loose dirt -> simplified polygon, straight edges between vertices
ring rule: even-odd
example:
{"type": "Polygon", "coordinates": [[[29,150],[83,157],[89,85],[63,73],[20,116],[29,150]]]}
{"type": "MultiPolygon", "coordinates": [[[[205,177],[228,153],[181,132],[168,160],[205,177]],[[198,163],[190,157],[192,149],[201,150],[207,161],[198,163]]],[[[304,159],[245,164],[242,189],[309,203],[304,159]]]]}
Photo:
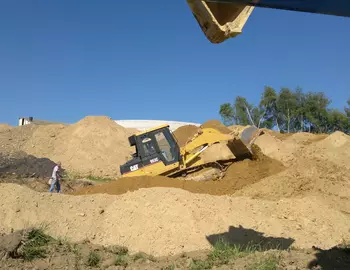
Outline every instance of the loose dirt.
{"type": "Polygon", "coordinates": [[[9,125],[7,124],[0,124],[0,132],[9,131],[11,129],[13,128],[9,125]]]}
{"type": "MultiPolygon", "coordinates": [[[[327,200],[331,201],[332,205],[345,212],[350,214],[350,166],[349,162],[350,158],[350,137],[340,132],[336,132],[322,140],[314,140],[314,142],[305,146],[298,151],[293,153],[294,157],[289,159],[289,168],[281,173],[266,178],[252,185],[245,187],[241,190],[236,192],[235,195],[240,196],[251,196],[255,198],[274,199],[278,199],[287,197],[304,196],[312,194],[318,194],[327,200]]],[[[289,136],[290,139],[294,136],[289,136]]]]}
{"type": "Polygon", "coordinates": [[[314,196],[296,199],[285,199],[277,201],[255,200],[245,197],[214,196],[202,194],[193,194],[181,189],[163,188],[142,189],[118,196],[101,194],[86,196],[70,196],[62,194],[53,194],[37,193],[25,187],[11,184],[0,184],[0,232],[7,233],[11,231],[47,223],[49,234],[55,237],[66,237],[73,241],[80,241],[87,238],[95,244],[108,245],[118,244],[126,246],[135,252],[140,251],[157,256],[167,256],[185,252],[211,248],[208,239],[227,233],[234,236],[237,227],[237,236],[242,234],[243,228],[250,229],[261,232],[267,237],[281,237],[287,239],[293,239],[293,247],[307,248],[313,245],[323,248],[330,248],[337,244],[344,239],[350,239],[349,227],[350,223],[348,216],[329,206],[322,200],[314,196]]]}
{"type": "Polygon", "coordinates": [[[175,256],[163,257],[156,257],[143,253],[129,254],[128,249],[119,245],[105,247],[93,244],[88,241],[83,241],[74,243],[60,239],[56,239],[44,234],[33,228],[31,229],[16,231],[7,235],[0,236],[0,269],[106,269],[110,270],[127,269],[159,269],[163,270],[168,269],[208,269],[208,261],[215,265],[215,269],[265,269],[268,261],[271,269],[349,269],[350,265],[350,259],[348,255],[349,249],[341,245],[328,250],[317,249],[297,250],[277,250],[271,247],[265,250],[253,252],[246,254],[231,254],[225,250],[220,250],[223,256],[212,257],[210,251],[199,251],[187,253],[183,253],[175,256]],[[38,246],[33,245],[38,239],[46,239],[38,246]],[[28,256],[35,256],[39,256],[29,260],[28,256]],[[29,252],[33,250],[37,252],[29,252]]]}
{"type": "Polygon", "coordinates": [[[34,124],[13,128],[4,132],[0,132],[0,151],[6,153],[10,153],[22,151],[37,158],[47,158],[56,162],[61,161],[63,167],[72,173],[77,175],[84,176],[116,177],[120,175],[119,166],[129,158],[132,151],[128,143],[128,137],[136,130],[128,130],[118,125],[108,117],[100,116],[89,116],[74,124],[70,125],[56,124],[38,125],[34,124]]]}
{"type": "Polygon", "coordinates": [[[179,146],[181,147],[185,146],[188,141],[196,134],[201,130],[196,126],[192,125],[186,125],[178,128],[173,132],[174,137],[175,137],[179,146]]]}
{"type": "Polygon", "coordinates": [[[212,128],[217,130],[221,132],[222,133],[226,134],[230,134],[231,132],[231,130],[220,122],[219,120],[209,120],[201,125],[201,128],[212,128]]]}
{"type": "Polygon", "coordinates": [[[4,177],[8,175],[14,175],[24,177],[31,177],[50,178],[55,164],[54,162],[46,158],[37,158],[33,156],[27,154],[23,152],[17,152],[10,155],[5,155],[0,152],[0,177],[4,177]]]}
{"type": "Polygon", "coordinates": [[[76,195],[101,193],[114,194],[122,194],[130,191],[134,191],[141,188],[164,187],[169,187],[180,188],[195,193],[200,193],[218,195],[232,194],[237,190],[256,182],[263,178],[280,172],[285,169],[283,165],[277,161],[262,155],[259,155],[256,160],[245,160],[234,163],[229,167],[223,179],[214,181],[212,180],[202,182],[190,181],[179,179],[175,179],[161,176],[151,177],[150,176],[121,178],[117,180],[104,184],[83,189],[76,192],[76,195]]]}

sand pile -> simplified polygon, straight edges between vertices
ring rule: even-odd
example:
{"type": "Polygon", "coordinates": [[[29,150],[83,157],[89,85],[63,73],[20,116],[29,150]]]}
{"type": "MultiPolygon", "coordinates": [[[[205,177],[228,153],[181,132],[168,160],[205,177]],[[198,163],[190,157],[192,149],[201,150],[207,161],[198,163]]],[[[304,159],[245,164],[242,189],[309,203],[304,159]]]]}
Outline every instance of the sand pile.
{"type": "Polygon", "coordinates": [[[114,177],[119,175],[119,166],[126,161],[128,156],[131,152],[128,142],[129,131],[118,125],[108,117],[100,116],[90,116],[83,119],[75,124],[67,126],[59,125],[50,125],[42,126],[34,131],[33,135],[26,143],[23,148],[27,152],[38,157],[48,157],[56,161],[61,161],[64,168],[71,172],[85,176],[89,175],[109,177],[114,177]]]}
{"type": "Polygon", "coordinates": [[[217,130],[221,132],[222,133],[226,134],[230,134],[231,132],[231,130],[220,122],[219,120],[209,120],[201,125],[201,128],[212,128],[217,130]]]}
{"type": "Polygon", "coordinates": [[[102,193],[113,194],[115,195],[137,190],[141,188],[166,187],[180,188],[195,193],[218,195],[232,194],[233,192],[258,181],[265,177],[278,173],[284,170],[284,166],[280,163],[267,157],[260,156],[258,160],[245,160],[232,164],[227,171],[225,176],[222,180],[200,182],[192,181],[188,181],[180,179],[175,179],[161,176],[151,177],[147,176],[122,178],[109,183],[91,187],[88,187],[73,193],[77,195],[102,193]]]}
{"type": "Polygon", "coordinates": [[[336,132],[322,140],[312,143],[295,153],[294,160],[288,169],[278,174],[266,178],[235,193],[238,196],[251,196],[256,198],[277,199],[294,196],[305,196],[309,194],[317,194],[338,204],[339,209],[350,213],[350,166],[349,162],[350,158],[350,137],[340,132],[336,132]]]}
{"type": "Polygon", "coordinates": [[[74,241],[80,241],[87,238],[96,244],[111,245],[116,244],[128,246],[132,251],[141,251],[158,256],[176,254],[183,252],[210,248],[207,237],[213,237],[233,231],[231,226],[236,228],[243,226],[237,233],[244,234],[244,228],[264,233],[266,237],[281,237],[286,239],[291,238],[295,240],[294,246],[303,248],[315,245],[321,248],[329,248],[336,245],[343,239],[350,239],[350,219],[344,214],[331,208],[316,197],[311,197],[299,199],[287,199],[276,202],[262,200],[258,201],[244,197],[236,198],[225,196],[220,197],[200,194],[193,194],[180,189],[158,188],[144,189],[118,196],[99,195],[83,196],[70,196],[59,194],[37,193],[25,187],[11,184],[0,184],[0,195],[2,199],[0,205],[0,233],[6,233],[26,227],[48,224],[48,232],[55,237],[66,237],[74,241]]]}
{"type": "Polygon", "coordinates": [[[20,126],[14,127],[10,129],[6,129],[1,132],[0,133],[0,152],[8,154],[10,154],[14,152],[21,151],[23,146],[26,142],[32,135],[34,132],[38,127],[37,125],[27,125],[23,126],[20,126]]]}
{"type": "Polygon", "coordinates": [[[179,146],[181,147],[185,146],[187,142],[197,134],[200,130],[201,129],[196,126],[192,125],[187,125],[177,128],[173,133],[173,134],[176,139],[179,146]]]}
{"type": "Polygon", "coordinates": [[[285,135],[275,136],[279,133],[271,132],[272,131],[266,132],[262,135],[256,139],[255,144],[258,145],[264,154],[274,159],[281,161],[285,166],[289,166],[293,165],[300,156],[308,147],[310,145],[318,141],[325,139],[328,135],[318,135],[307,133],[298,133],[285,135]]]}
{"type": "Polygon", "coordinates": [[[13,128],[13,127],[7,124],[0,124],[0,132],[8,131],[13,128]]]}

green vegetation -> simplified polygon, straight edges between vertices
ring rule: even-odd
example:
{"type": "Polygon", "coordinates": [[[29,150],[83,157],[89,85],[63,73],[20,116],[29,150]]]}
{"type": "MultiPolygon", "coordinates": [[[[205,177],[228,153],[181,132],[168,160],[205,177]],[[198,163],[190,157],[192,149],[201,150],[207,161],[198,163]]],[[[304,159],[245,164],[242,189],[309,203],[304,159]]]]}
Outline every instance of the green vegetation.
{"type": "Polygon", "coordinates": [[[350,133],[350,98],[343,111],[329,107],[331,100],[322,92],[310,92],[304,93],[300,87],[294,90],[284,87],[278,92],[271,87],[266,86],[261,96],[259,104],[256,106],[250,103],[243,97],[237,96],[233,104],[229,103],[221,104],[219,113],[226,125],[230,125],[234,124],[241,125],[254,125],[261,128],[265,127],[270,129],[274,128],[285,133],[294,132],[329,133],[336,131],[341,131],[346,133],[350,133]]]}
{"type": "Polygon", "coordinates": [[[101,258],[99,254],[93,251],[90,251],[89,256],[88,254],[87,265],[90,266],[94,267],[98,266],[101,260],[101,258]]]}
{"type": "Polygon", "coordinates": [[[137,252],[139,253],[134,254],[132,257],[134,261],[141,260],[139,259],[148,260],[154,262],[156,261],[156,258],[152,256],[142,252],[137,252]]]}
{"type": "Polygon", "coordinates": [[[108,178],[106,178],[95,176],[90,175],[86,177],[87,179],[98,182],[109,182],[113,180],[114,179],[108,178]]]}
{"type": "Polygon", "coordinates": [[[270,255],[266,258],[264,258],[260,260],[248,267],[249,270],[277,270],[279,262],[279,258],[275,255],[270,255]]]}
{"type": "Polygon", "coordinates": [[[235,245],[231,245],[224,240],[223,239],[219,239],[214,246],[212,250],[208,255],[206,260],[193,260],[190,266],[190,270],[201,269],[212,269],[213,266],[218,266],[226,264],[235,259],[243,257],[253,253],[261,248],[257,245],[249,244],[245,246],[235,245]]]}
{"type": "Polygon", "coordinates": [[[115,265],[118,266],[127,267],[128,265],[129,259],[128,255],[117,255],[115,262],[115,265]]]}
{"type": "Polygon", "coordinates": [[[46,256],[46,251],[44,248],[49,242],[53,240],[53,238],[49,236],[44,233],[43,229],[33,229],[33,230],[29,232],[27,239],[23,247],[22,254],[23,259],[29,261],[30,261],[37,258],[45,258],[46,256]]]}

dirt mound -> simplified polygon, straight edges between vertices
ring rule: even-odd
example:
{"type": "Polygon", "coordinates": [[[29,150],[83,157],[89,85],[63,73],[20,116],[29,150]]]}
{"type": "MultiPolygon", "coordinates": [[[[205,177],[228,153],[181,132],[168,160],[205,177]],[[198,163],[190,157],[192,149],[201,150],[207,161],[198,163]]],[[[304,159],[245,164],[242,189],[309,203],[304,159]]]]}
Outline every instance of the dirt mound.
{"type": "Polygon", "coordinates": [[[0,177],[4,177],[7,175],[13,175],[27,177],[34,177],[47,178],[51,177],[52,171],[55,165],[54,162],[46,158],[37,158],[33,156],[27,154],[23,152],[18,152],[8,156],[0,153],[0,177]]]}
{"type": "Polygon", "coordinates": [[[0,152],[10,154],[13,152],[21,151],[27,140],[31,137],[34,132],[38,127],[37,125],[31,125],[33,124],[29,125],[21,126],[14,127],[10,129],[5,130],[2,132],[0,132],[0,152]]]}
{"type": "Polygon", "coordinates": [[[82,176],[90,176],[116,177],[120,174],[118,166],[126,161],[128,156],[132,151],[128,142],[128,138],[131,132],[117,124],[108,117],[100,116],[89,116],[76,123],[68,126],[60,125],[46,125],[37,127],[29,138],[24,142],[23,150],[30,154],[39,157],[47,157],[56,161],[61,161],[64,168],[73,173],[82,176]]]}
{"type": "Polygon", "coordinates": [[[8,131],[13,128],[13,127],[7,124],[0,124],[0,132],[8,131]]]}
{"type": "Polygon", "coordinates": [[[185,252],[210,248],[209,238],[238,230],[231,228],[236,228],[245,233],[241,227],[263,233],[267,237],[281,237],[295,240],[292,246],[300,248],[309,247],[313,245],[323,248],[330,248],[336,245],[343,239],[350,239],[350,220],[348,216],[332,208],[316,197],[297,198],[285,199],[277,202],[261,200],[255,200],[245,197],[215,196],[200,194],[193,194],[180,189],[163,188],[141,189],[137,191],[117,196],[99,194],[88,196],[71,196],[59,194],[37,193],[25,187],[11,184],[0,184],[0,233],[8,233],[13,230],[37,226],[44,223],[48,225],[48,233],[54,237],[64,237],[72,241],[80,241],[89,238],[94,244],[111,245],[119,244],[127,247],[132,251],[140,251],[157,256],[177,254],[185,252]]]}
{"type": "Polygon", "coordinates": [[[251,196],[256,198],[277,199],[294,196],[305,196],[311,194],[317,194],[322,196],[343,211],[350,213],[350,166],[349,162],[350,158],[350,137],[340,132],[336,132],[322,140],[317,141],[295,153],[294,161],[287,170],[275,175],[266,178],[235,193],[236,196],[251,196]]]}
{"type": "Polygon", "coordinates": [[[121,178],[112,182],[92,187],[85,188],[74,193],[76,195],[103,193],[115,195],[137,190],[141,188],[166,187],[180,188],[195,193],[199,193],[217,195],[231,194],[245,186],[256,182],[265,177],[281,172],[285,168],[282,164],[265,156],[261,156],[256,160],[246,160],[234,163],[229,167],[224,178],[216,181],[208,181],[200,182],[177,179],[160,176],[154,177],[146,176],[121,178]]]}
{"type": "Polygon", "coordinates": [[[277,132],[267,132],[256,139],[255,144],[260,147],[263,153],[268,156],[272,158],[280,161],[286,166],[292,166],[297,160],[306,150],[310,145],[327,138],[327,135],[319,135],[307,133],[299,133],[284,135],[286,134],[281,134],[281,136],[276,136],[277,132]]]}
{"type": "Polygon", "coordinates": [[[173,133],[173,134],[175,137],[180,147],[181,147],[185,146],[188,141],[189,140],[196,134],[198,133],[200,129],[196,126],[192,125],[187,125],[177,128],[173,133]]]}
{"type": "Polygon", "coordinates": [[[230,134],[231,132],[231,130],[220,122],[219,120],[209,120],[201,125],[201,128],[212,128],[217,130],[221,132],[222,133],[226,134],[230,134]]]}

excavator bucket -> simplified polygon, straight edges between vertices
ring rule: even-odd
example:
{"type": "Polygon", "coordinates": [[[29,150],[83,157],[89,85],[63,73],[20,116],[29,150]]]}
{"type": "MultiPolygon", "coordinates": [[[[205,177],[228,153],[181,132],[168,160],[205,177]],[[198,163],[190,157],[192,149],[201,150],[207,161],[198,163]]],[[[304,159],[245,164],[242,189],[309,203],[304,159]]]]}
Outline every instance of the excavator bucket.
{"type": "Polygon", "coordinates": [[[255,7],[244,4],[240,3],[229,3],[231,4],[223,3],[218,3],[208,2],[200,0],[186,0],[194,16],[201,28],[204,33],[210,42],[215,43],[221,43],[226,40],[237,36],[242,33],[242,30],[252,12],[255,7]]]}

